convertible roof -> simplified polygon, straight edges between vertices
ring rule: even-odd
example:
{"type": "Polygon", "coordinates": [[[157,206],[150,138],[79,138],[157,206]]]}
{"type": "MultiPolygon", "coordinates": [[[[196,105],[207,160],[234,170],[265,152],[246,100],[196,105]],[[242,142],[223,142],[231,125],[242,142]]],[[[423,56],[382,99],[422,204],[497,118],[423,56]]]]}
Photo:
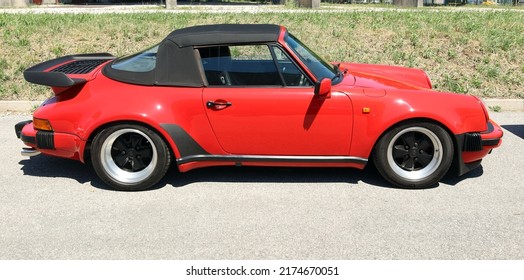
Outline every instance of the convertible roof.
{"type": "Polygon", "coordinates": [[[169,34],[165,39],[173,42],[179,47],[225,44],[250,43],[276,42],[280,34],[281,27],[277,25],[267,24],[221,24],[219,25],[206,25],[190,27],[176,30],[169,34]]]}
{"type": "Polygon", "coordinates": [[[222,45],[270,43],[277,42],[281,31],[281,27],[277,25],[265,24],[222,24],[218,25],[206,25],[190,27],[176,30],[169,34],[159,45],[158,51],[156,55],[156,62],[155,69],[147,72],[135,72],[120,70],[113,68],[111,63],[104,67],[104,74],[113,79],[123,82],[142,85],[148,85],[196,87],[201,87],[206,85],[205,78],[201,72],[200,57],[194,47],[214,45],[222,45]]]}

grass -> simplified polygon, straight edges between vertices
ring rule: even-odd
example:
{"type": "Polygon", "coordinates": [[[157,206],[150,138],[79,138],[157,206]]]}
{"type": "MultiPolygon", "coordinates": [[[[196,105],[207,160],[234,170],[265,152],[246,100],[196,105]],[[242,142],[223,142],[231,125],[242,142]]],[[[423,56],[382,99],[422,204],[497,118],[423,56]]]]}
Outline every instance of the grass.
{"type": "Polygon", "coordinates": [[[0,99],[7,100],[40,100],[50,95],[46,87],[29,84],[23,80],[23,70],[37,63],[60,56],[79,53],[108,52],[118,56],[134,53],[158,42],[174,29],[194,25],[218,23],[273,23],[283,25],[319,54],[330,61],[345,61],[399,65],[421,68],[427,71],[437,90],[471,94],[482,97],[513,98],[524,98],[524,13],[512,10],[475,12],[469,11],[436,11],[429,9],[418,10],[350,12],[346,11],[323,13],[275,13],[271,12],[255,14],[226,13],[218,14],[203,13],[191,14],[144,13],[132,14],[28,14],[22,15],[0,14],[0,99]]]}
{"type": "Polygon", "coordinates": [[[501,112],[502,110],[501,106],[489,106],[489,110],[493,111],[494,112],[501,112]]]}

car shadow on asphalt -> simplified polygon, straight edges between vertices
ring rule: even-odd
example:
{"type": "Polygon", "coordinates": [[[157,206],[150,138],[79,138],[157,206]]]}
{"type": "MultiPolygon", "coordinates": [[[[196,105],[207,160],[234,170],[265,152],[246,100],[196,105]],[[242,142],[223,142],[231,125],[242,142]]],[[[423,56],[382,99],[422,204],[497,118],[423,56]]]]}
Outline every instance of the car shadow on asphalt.
{"type": "Polygon", "coordinates": [[[94,187],[106,190],[112,190],[110,187],[106,186],[104,182],[98,178],[94,170],[90,164],[84,164],[78,161],[42,155],[39,155],[24,159],[19,162],[24,175],[24,176],[28,176],[50,178],[68,178],[76,180],[79,184],[89,183],[94,187]]]}
{"type": "MultiPolygon", "coordinates": [[[[177,188],[201,182],[229,182],[234,183],[238,182],[251,183],[259,182],[264,183],[333,183],[337,182],[357,185],[359,181],[381,187],[391,187],[372,167],[361,170],[346,168],[304,168],[252,167],[212,167],[197,169],[184,173],[178,172],[176,166],[172,166],[166,175],[156,187],[149,190],[158,189],[169,185],[177,188]]],[[[19,161],[24,176],[28,176],[48,178],[70,178],[81,184],[90,183],[93,187],[105,190],[114,190],[98,178],[91,164],[84,164],[78,161],[43,155],[39,155],[19,161]]]]}
{"type": "Polygon", "coordinates": [[[346,183],[352,185],[356,185],[360,181],[372,185],[383,187],[389,187],[389,184],[375,171],[366,169],[362,170],[347,168],[308,168],[286,167],[211,167],[209,168],[196,169],[185,173],[171,172],[164,178],[163,182],[174,187],[183,187],[195,183],[203,182],[238,183],[346,183]]]}
{"type": "Polygon", "coordinates": [[[455,186],[464,180],[479,177],[484,173],[482,165],[461,176],[457,176],[455,172],[451,171],[440,181],[443,183],[448,185],[455,186]]]}
{"type": "Polygon", "coordinates": [[[524,139],[524,125],[502,125],[502,128],[519,137],[522,139],[524,139]]]}
{"type": "MultiPolygon", "coordinates": [[[[180,173],[175,166],[172,166],[166,175],[155,188],[149,189],[150,191],[169,186],[177,188],[201,182],[234,183],[345,183],[349,185],[356,185],[361,182],[377,187],[399,189],[386,182],[375,168],[371,165],[362,170],[347,168],[311,168],[277,167],[212,167],[197,169],[184,173],[180,173]]],[[[99,189],[113,191],[111,187],[107,186],[96,174],[91,164],[84,164],[78,161],[59,158],[42,155],[39,155],[19,162],[24,176],[51,178],[70,178],[81,184],[89,183],[94,187],[99,189]]],[[[483,172],[482,168],[478,168],[460,177],[448,175],[441,182],[450,185],[455,185],[466,179],[481,176],[483,172]]],[[[440,184],[433,186],[438,188],[440,184]]]]}

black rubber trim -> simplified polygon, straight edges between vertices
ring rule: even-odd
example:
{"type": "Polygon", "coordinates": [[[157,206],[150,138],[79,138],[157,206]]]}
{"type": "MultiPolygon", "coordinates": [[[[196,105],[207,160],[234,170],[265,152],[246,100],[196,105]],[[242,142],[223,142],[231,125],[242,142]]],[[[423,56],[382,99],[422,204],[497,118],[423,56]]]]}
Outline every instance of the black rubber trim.
{"type": "Polygon", "coordinates": [[[490,139],[482,140],[482,146],[494,146],[498,145],[501,139],[499,138],[495,139],[490,139]]]}
{"type": "Polygon", "coordinates": [[[27,143],[33,144],[36,145],[36,137],[31,136],[21,135],[20,139],[21,139],[22,142],[27,143]]]}
{"type": "Polygon", "coordinates": [[[27,120],[25,121],[20,122],[16,124],[15,125],[15,131],[17,138],[21,139],[21,133],[24,126],[30,123],[32,123],[32,120],[27,120]]]}
{"type": "Polygon", "coordinates": [[[478,160],[478,161],[467,163],[462,162],[458,171],[458,176],[461,176],[479,167],[480,167],[482,160],[478,160]]]}
{"type": "Polygon", "coordinates": [[[480,151],[486,146],[494,146],[498,145],[501,139],[500,138],[492,139],[481,139],[482,135],[491,133],[494,131],[494,127],[492,123],[488,121],[488,126],[487,130],[482,132],[466,133],[458,135],[455,135],[461,151],[480,151]]]}
{"type": "Polygon", "coordinates": [[[209,153],[196,142],[184,129],[179,126],[175,124],[159,124],[170,136],[175,143],[180,154],[181,158],[197,155],[209,155],[209,153]]]}
{"type": "Polygon", "coordinates": [[[193,156],[183,157],[177,160],[178,165],[191,162],[206,161],[224,161],[241,163],[244,162],[268,162],[291,163],[350,163],[367,164],[368,160],[363,158],[342,156],[270,156],[248,155],[195,155],[193,156]]]}
{"type": "Polygon", "coordinates": [[[36,143],[38,148],[43,149],[50,149],[54,150],[55,149],[54,138],[54,132],[48,131],[37,131],[36,136],[36,143]]]}
{"type": "MultiPolygon", "coordinates": [[[[462,152],[466,151],[468,150],[464,150],[465,139],[467,133],[463,134],[455,135],[455,149],[458,151],[455,153],[455,157],[452,169],[456,170],[458,176],[461,176],[480,166],[482,160],[470,163],[464,163],[462,156],[462,152]]],[[[499,143],[500,139],[488,139],[481,142],[482,147],[487,146],[494,146],[499,143]]],[[[488,131],[482,133],[489,133],[494,130],[493,126],[490,124],[488,127],[488,131]],[[491,127],[491,131],[490,131],[489,127],[491,127]]]]}
{"type": "Polygon", "coordinates": [[[464,136],[463,144],[462,149],[464,151],[480,151],[483,149],[482,144],[481,134],[476,132],[474,133],[465,133],[464,136]]]}
{"type": "Polygon", "coordinates": [[[488,122],[488,128],[487,130],[480,133],[481,134],[486,134],[490,133],[494,131],[494,127],[492,123],[490,122],[488,122]]]}
{"type": "Polygon", "coordinates": [[[464,163],[462,156],[462,153],[464,148],[465,134],[458,134],[460,135],[455,135],[455,150],[456,150],[454,159],[451,170],[455,170],[457,175],[457,176],[461,176],[469,172],[480,165],[480,160],[478,165],[473,163],[474,164],[468,164],[464,163]]]}

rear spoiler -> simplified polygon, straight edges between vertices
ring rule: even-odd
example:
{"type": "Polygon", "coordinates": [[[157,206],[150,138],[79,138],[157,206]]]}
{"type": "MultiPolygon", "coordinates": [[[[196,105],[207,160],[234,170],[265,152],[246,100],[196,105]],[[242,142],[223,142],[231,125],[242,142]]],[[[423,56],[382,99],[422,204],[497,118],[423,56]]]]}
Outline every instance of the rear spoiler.
{"type": "Polygon", "coordinates": [[[69,77],[68,75],[88,74],[98,66],[105,62],[117,58],[108,53],[96,53],[94,54],[70,55],[46,61],[26,69],[23,74],[26,81],[36,84],[49,86],[52,87],[69,87],[81,84],[88,82],[85,78],[77,77],[69,77]]]}

